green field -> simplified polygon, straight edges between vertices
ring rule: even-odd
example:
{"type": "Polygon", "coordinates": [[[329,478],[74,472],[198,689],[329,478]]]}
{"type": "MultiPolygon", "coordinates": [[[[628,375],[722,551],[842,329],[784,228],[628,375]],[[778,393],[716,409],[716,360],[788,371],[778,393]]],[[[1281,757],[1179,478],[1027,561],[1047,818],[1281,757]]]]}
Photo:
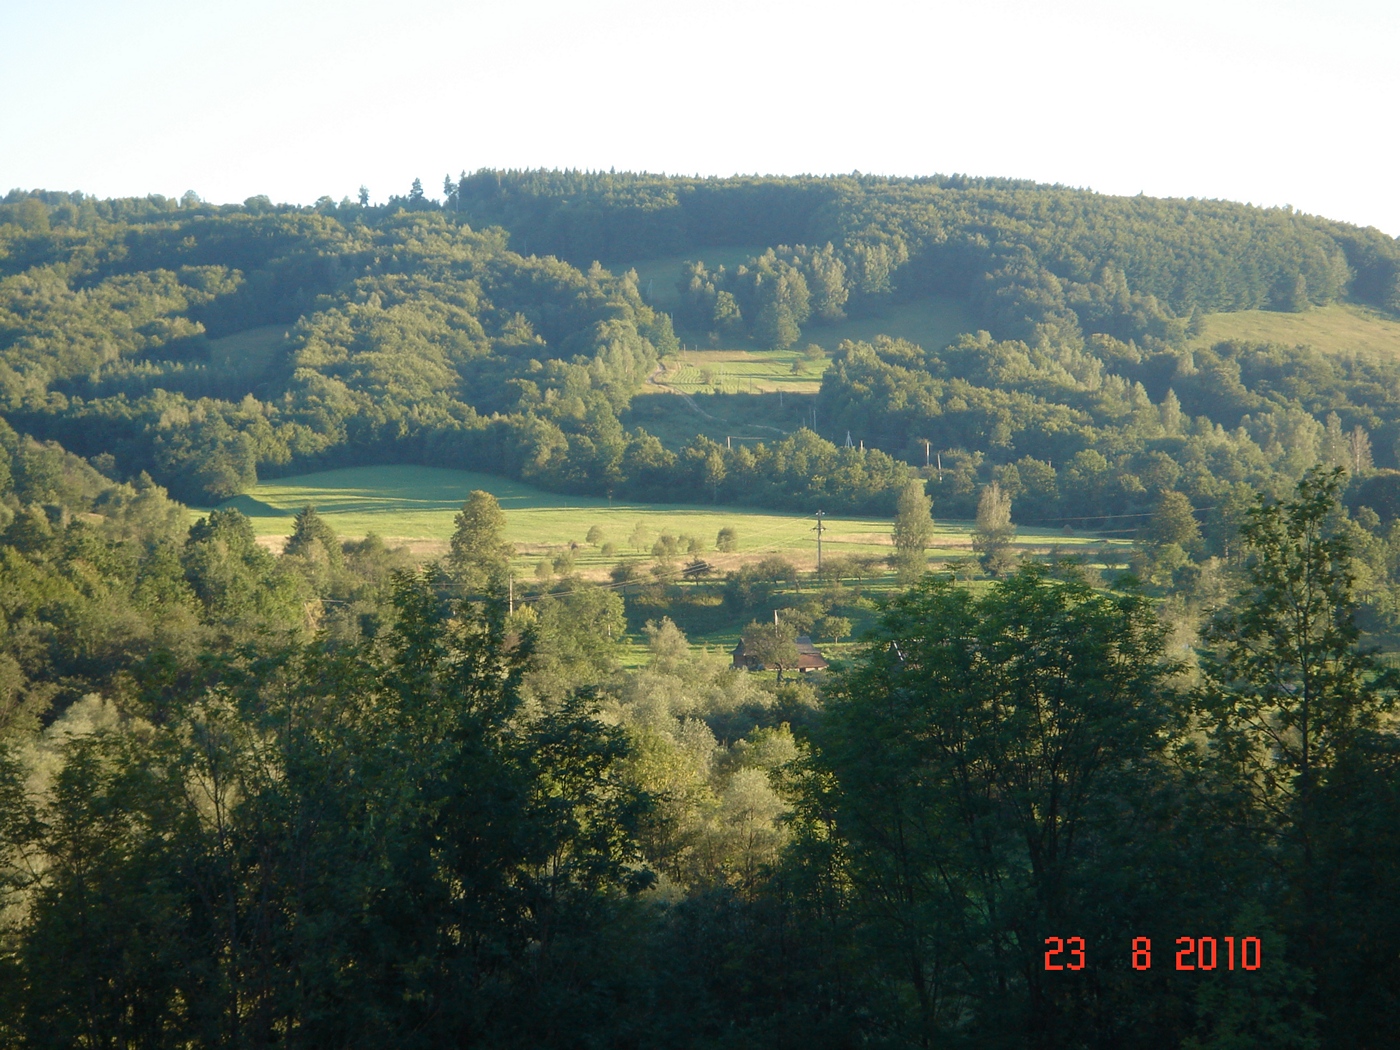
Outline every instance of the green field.
{"type": "Polygon", "coordinates": [[[252,386],[263,378],[276,360],[291,345],[287,325],[269,325],[250,329],[209,341],[211,371],[222,379],[235,378],[252,386]]]}
{"type": "Polygon", "coordinates": [[[684,447],[699,433],[721,443],[728,441],[771,442],[810,423],[809,411],[815,397],[800,392],[746,394],[698,393],[682,397],[653,386],[632,400],[630,409],[620,417],[627,428],[642,427],[672,449],[684,447]]]}
{"type": "MultiPolygon", "coordinates": [[[[507,536],[521,551],[517,560],[522,571],[533,568],[536,561],[578,543],[577,569],[585,575],[600,576],[621,557],[649,558],[650,544],[662,533],[698,538],[705,558],[721,569],[770,554],[782,554],[803,569],[815,568],[815,523],[810,516],[701,505],[637,504],[551,494],[517,482],[477,473],[415,466],[379,466],[343,469],[268,481],[224,504],[247,513],[266,545],[276,548],[292,528],[294,513],[310,502],[344,538],[358,538],[372,531],[393,542],[406,543],[424,558],[444,553],[456,513],[472,488],[495,494],[507,515],[507,536]],[[734,526],[739,532],[739,552],[717,555],[713,549],[716,535],[723,526],[734,526]],[[584,542],[592,525],[598,525],[617,550],[609,557],[584,542]],[[633,545],[629,540],[639,521],[643,526],[643,544],[633,545]]],[[[823,550],[829,555],[883,555],[891,552],[889,519],[828,517],[823,550]]],[[[930,559],[965,557],[971,553],[969,523],[939,523],[930,559]]],[[[1022,530],[1021,545],[1028,552],[1099,545],[1099,539],[1087,536],[1067,537],[1051,530],[1022,530]]]]}
{"type": "Polygon", "coordinates": [[[817,394],[827,361],[807,361],[799,351],[686,350],[657,380],[665,385],[690,394],[715,392],[732,393],[766,393],[782,391],[786,394],[817,394]]]}
{"type": "MultiPolygon", "coordinates": [[[[941,348],[977,324],[962,302],[940,296],[911,303],[887,303],[876,314],[848,319],[834,325],[807,324],[796,348],[774,351],[746,338],[691,331],[678,322],[677,333],[684,347],[634,400],[622,420],[627,427],[643,427],[671,448],[683,447],[699,433],[719,442],[773,440],[810,423],[810,407],[828,362],[804,359],[801,348],[814,343],[830,353],[846,340],[869,341],[882,334],[909,340],[927,348],[941,348]]],[[[658,308],[674,312],[680,300],[676,285],[684,261],[698,259],[710,267],[740,265],[764,249],[743,246],[613,265],[616,273],[635,268],[644,297],[658,308]]],[[[823,435],[838,441],[842,435],[823,435]]]]}
{"type": "Polygon", "coordinates": [[[1191,341],[1193,346],[1207,347],[1222,341],[1269,342],[1287,345],[1308,345],[1325,352],[1352,353],[1393,359],[1400,356],[1400,320],[1375,310],[1352,304],[1336,304],[1299,313],[1289,313],[1258,310],[1208,315],[1204,320],[1204,332],[1191,341]]]}

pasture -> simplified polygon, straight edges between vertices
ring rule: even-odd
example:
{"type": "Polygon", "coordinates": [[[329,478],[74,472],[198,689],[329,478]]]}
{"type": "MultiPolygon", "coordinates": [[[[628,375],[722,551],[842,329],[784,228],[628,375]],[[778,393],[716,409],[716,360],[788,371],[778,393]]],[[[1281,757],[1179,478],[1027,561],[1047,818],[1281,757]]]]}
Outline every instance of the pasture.
{"type": "MultiPolygon", "coordinates": [[[[629,410],[620,417],[627,428],[641,427],[657,437],[668,447],[675,449],[685,446],[699,433],[721,444],[727,441],[771,442],[811,424],[810,409],[815,399],[813,395],[791,390],[752,394],[697,391],[683,396],[653,385],[633,398],[629,410]]],[[[822,436],[836,441],[843,436],[822,431],[822,436]]]]}
{"type": "Polygon", "coordinates": [[[1335,304],[1298,313],[1290,313],[1259,310],[1214,314],[1204,317],[1204,331],[1190,342],[1192,346],[1207,347],[1222,341],[1267,342],[1288,345],[1307,345],[1324,352],[1362,355],[1393,359],[1400,356],[1400,319],[1366,307],[1353,304],[1335,304]]]}
{"type": "Polygon", "coordinates": [[[665,385],[690,394],[705,393],[774,393],[815,395],[820,389],[821,376],[829,362],[822,360],[807,360],[801,352],[791,350],[758,352],[745,350],[684,350],[658,379],[665,385]]]}
{"type": "MultiPolygon", "coordinates": [[[[478,473],[417,466],[374,466],[336,470],[265,481],[249,493],[224,503],[248,515],[263,543],[275,550],[292,530],[295,513],[311,503],[343,538],[359,538],[372,531],[392,543],[403,543],[426,560],[445,553],[456,513],[471,490],[480,488],[496,496],[507,516],[507,538],[517,546],[517,567],[523,577],[532,574],[538,561],[573,548],[576,572],[599,579],[620,559],[650,559],[651,546],[663,533],[698,540],[699,555],[721,570],[778,553],[808,571],[816,566],[815,522],[811,516],[724,506],[647,504],[548,493],[521,483],[478,473]],[[715,552],[716,534],[725,526],[738,530],[738,550],[732,554],[715,552]],[[595,547],[585,541],[593,525],[604,533],[595,547]]],[[[828,517],[823,542],[825,556],[884,556],[891,553],[891,520],[870,517],[828,517]]],[[[1088,535],[1066,536],[1052,530],[1025,529],[1017,543],[1026,552],[1097,550],[1102,540],[1088,535]]],[[[938,522],[929,559],[965,558],[971,554],[970,522],[938,522]]]]}

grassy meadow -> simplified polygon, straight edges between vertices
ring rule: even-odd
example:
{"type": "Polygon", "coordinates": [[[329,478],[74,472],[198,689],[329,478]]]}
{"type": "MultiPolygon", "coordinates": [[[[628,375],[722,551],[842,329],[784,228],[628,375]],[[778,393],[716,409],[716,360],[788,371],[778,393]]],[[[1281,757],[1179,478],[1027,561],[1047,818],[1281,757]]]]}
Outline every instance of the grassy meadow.
{"type": "Polygon", "coordinates": [[[690,394],[718,392],[725,393],[775,393],[816,395],[827,361],[806,360],[801,352],[794,350],[751,351],[730,349],[726,350],[684,350],[658,379],[666,385],[690,394]]]}
{"type": "Polygon", "coordinates": [[[224,380],[231,378],[254,385],[264,377],[277,358],[291,346],[288,325],[268,325],[249,329],[209,341],[210,371],[224,380]]]}
{"type": "MultiPolygon", "coordinates": [[[[558,586],[553,559],[572,550],[574,574],[602,582],[619,561],[633,560],[650,567],[652,542],[666,532],[681,540],[681,561],[701,556],[720,573],[777,554],[809,573],[817,567],[813,517],[724,506],[644,504],[551,494],[518,482],[478,473],[416,466],[375,466],[335,470],[262,482],[250,493],[225,502],[251,517],[261,544],[276,552],[292,529],[295,513],[310,502],[343,538],[354,539],[374,531],[392,545],[404,544],[423,561],[445,554],[456,514],[471,489],[493,493],[507,514],[507,537],[518,550],[512,567],[520,584],[517,597],[558,586]],[[717,532],[728,525],[738,531],[738,551],[723,554],[714,550],[717,532]],[[596,524],[604,534],[595,546],[586,542],[587,532],[596,524]],[[699,541],[696,553],[687,552],[691,537],[699,541]]],[[[630,666],[647,661],[641,628],[647,620],[672,615],[696,646],[732,647],[749,615],[736,619],[723,608],[715,576],[710,584],[688,584],[658,605],[646,596],[628,597],[629,641],[622,658],[630,666]]],[[[866,517],[828,517],[822,546],[826,557],[856,556],[874,560],[873,573],[842,592],[852,604],[844,610],[861,627],[876,614],[873,600],[896,589],[894,577],[880,562],[892,551],[890,520],[866,517]]],[[[1052,530],[1023,529],[1016,544],[1027,555],[1084,553],[1092,563],[1105,545],[1124,550],[1125,542],[1088,535],[1067,536],[1052,530]]],[[[929,556],[931,568],[972,556],[970,522],[939,521],[929,556]]],[[[826,647],[832,656],[847,650],[848,645],[826,647]]]]}
{"type": "Polygon", "coordinates": [[[1376,310],[1353,304],[1335,304],[1299,313],[1291,313],[1257,310],[1207,315],[1203,332],[1192,340],[1192,345],[1206,347],[1222,341],[1269,342],[1287,345],[1308,345],[1325,352],[1352,353],[1393,359],[1400,356],[1400,320],[1376,310]]]}
{"type": "MultiPolygon", "coordinates": [[[[693,331],[678,322],[676,330],[684,349],[666,362],[662,372],[635,397],[622,422],[629,427],[643,427],[674,449],[701,433],[718,442],[771,440],[810,424],[810,408],[828,361],[808,359],[802,349],[813,343],[830,353],[846,340],[869,341],[882,334],[909,340],[925,347],[941,347],[977,325],[964,303],[948,298],[936,297],[910,303],[887,304],[879,312],[829,325],[807,324],[796,348],[773,350],[744,337],[693,331]]],[[[614,272],[636,269],[642,294],[653,306],[674,313],[681,299],[675,285],[685,261],[699,259],[712,269],[722,265],[732,268],[763,252],[760,246],[706,249],[692,254],[614,264],[614,272]]],[[[823,434],[838,441],[843,435],[823,434]]]]}
{"type": "MultiPolygon", "coordinates": [[[[547,493],[521,483],[478,473],[417,466],[373,466],[335,470],[261,482],[252,492],[225,502],[248,515],[265,544],[276,549],[291,531],[296,511],[311,503],[343,538],[357,538],[373,531],[391,542],[405,543],[425,558],[444,553],[456,514],[471,489],[482,489],[496,496],[507,516],[507,538],[517,546],[519,567],[532,569],[537,560],[576,545],[577,568],[585,575],[601,575],[621,558],[650,558],[651,544],[663,533],[699,540],[702,556],[721,569],[777,553],[806,569],[816,567],[814,520],[809,516],[723,506],[646,504],[547,493]],[[739,550],[731,555],[714,552],[716,534],[725,525],[739,530],[739,550]],[[584,537],[595,524],[604,534],[596,549],[584,537]],[[602,543],[612,543],[616,550],[604,556],[602,543]]],[[[890,519],[828,517],[823,548],[827,556],[890,554],[890,519]]],[[[972,533],[969,522],[939,522],[930,556],[931,560],[969,556],[972,533]]],[[[1022,530],[1019,543],[1027,552],[1099,546],[1100,539],[1086,535],[1067,537],[1053,530],[1022,530]]]]}

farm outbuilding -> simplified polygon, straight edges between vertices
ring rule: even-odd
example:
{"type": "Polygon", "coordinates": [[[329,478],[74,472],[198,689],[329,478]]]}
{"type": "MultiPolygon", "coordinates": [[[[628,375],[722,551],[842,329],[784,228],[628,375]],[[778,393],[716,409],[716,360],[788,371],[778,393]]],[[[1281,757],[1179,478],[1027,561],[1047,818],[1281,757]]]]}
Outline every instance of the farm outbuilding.
{"type": "MultiPolygon", "coordinates": [[[[795,639],[798,656],[797,666],[791,669],[807,672],[826,669],[829,663],[808,636],[800,636],[795,639]]],[[[736,668],[745,668],[751,670],[767,670],[768,666],[758,662],[757,658],[746,655],[742,638],[732,651],[732,666],[736,668]]]]}

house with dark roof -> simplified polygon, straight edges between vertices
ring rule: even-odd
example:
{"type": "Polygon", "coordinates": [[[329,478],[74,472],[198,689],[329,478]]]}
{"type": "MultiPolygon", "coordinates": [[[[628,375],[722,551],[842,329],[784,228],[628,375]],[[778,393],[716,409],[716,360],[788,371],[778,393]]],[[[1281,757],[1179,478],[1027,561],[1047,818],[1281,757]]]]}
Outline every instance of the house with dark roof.
{"type": "MultiPolygon", "coordinates": [[[[827,669],[828,662],[809,636],[799,636],[794,640],[798,653],[798,660],[795,670],[806,672],[827,669]]],[[[732,651],[732,667],[757,671],[769,669],[754,657],[745,654],[743,639],[740,639],[732,651]]]]}

